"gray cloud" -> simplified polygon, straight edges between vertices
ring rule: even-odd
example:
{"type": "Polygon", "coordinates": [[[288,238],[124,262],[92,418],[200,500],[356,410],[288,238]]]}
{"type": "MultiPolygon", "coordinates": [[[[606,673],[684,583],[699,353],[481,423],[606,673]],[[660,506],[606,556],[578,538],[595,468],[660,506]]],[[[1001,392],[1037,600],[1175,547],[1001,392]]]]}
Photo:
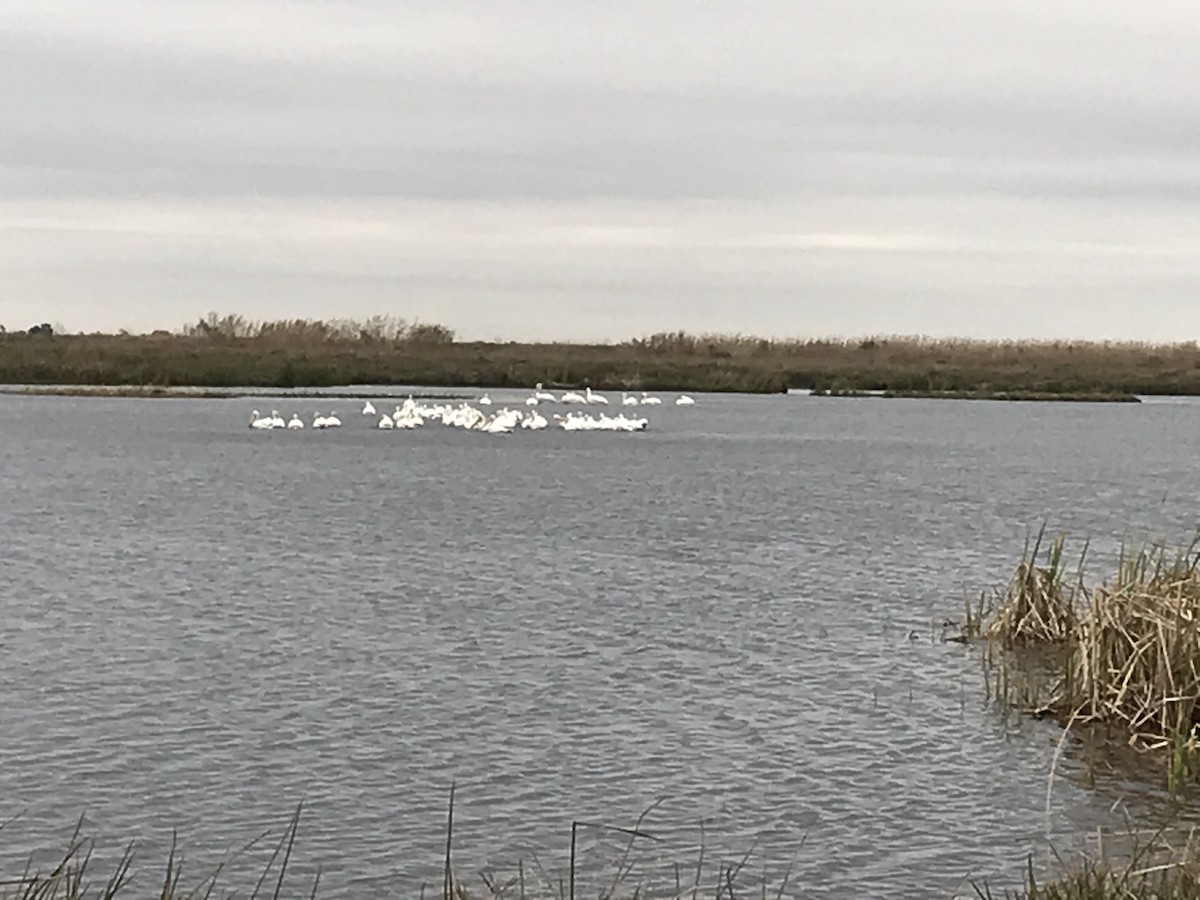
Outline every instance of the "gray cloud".
{"type": "Polygon", "coordinates": [[[682,0],[614,3],[577,9],[558,3],[309,2],[120,0],[88,13],[74,4],[24,1],[0,15],[0,192],[1,263],[9,287],[0,298],[0,321],[15,325],[55,308],[68,328],[171,327],[215,307],[260,316],[395,313],[448,323],[467,336],[617,338],[660,328],[755,331],[769,334],[907,332],[1026,336],[1190,337],[1200,324],[1187,299],[1200,268],[1192,252],[1200,177],[1193,163],[1200,140],[1200,13],[1161,4],[992,2],[950,7],[927,0],[858,3],[779,0],[703,6],[682,0]]]}

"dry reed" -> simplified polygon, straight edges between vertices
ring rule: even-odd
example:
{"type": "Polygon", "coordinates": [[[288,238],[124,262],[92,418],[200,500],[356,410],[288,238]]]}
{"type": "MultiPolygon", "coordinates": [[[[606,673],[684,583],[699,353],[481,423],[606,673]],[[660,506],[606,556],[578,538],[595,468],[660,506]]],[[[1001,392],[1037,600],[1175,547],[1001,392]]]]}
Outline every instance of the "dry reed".
{"type": "Polygon", "coordinates": [[[1057,643],[1067,641],[1074,633],[1079,621],[1078,593],[1082,586],[1080,581],[1065,583],[1063,562],[1064,536],[1057,536],[1047,547],[1045,565],[1036,565],[1036,560],[1044,538],[1044,530],[1039,534],[1031,550],[1027,550],[1014,572],[998,605],[994,616],[985,629],[985,636],[999,640],[1008,646],[1035,642],[1057,643]]]}
{"type": "MultiPolygon", "coordinates": [[[[1115,834],[1097,833],[1097,847],[1073,861],[1055,855],[1051,874],[1039,877],[1030,859],[1021,890],[1005,892],[1002,896],[1014,900],[1195,900],[1200,897],[1200,849],[1195,832],[1190,831],[1177,838],[1167,835],[1163,829],[1144,834],[1130,826],[1127,831],[1115,834]]],[[[974,885],[978,900],[996,900],[997,895],[984,885],[974,885]]]]}
{"type": "Polygon", "coordinates": [[[1125,399],[1134,394],[1200,394],[1200,350],[1195,343],[1156,345],[1134,343],[1061,341],[982,341],[893,336],[858,339],[771,339],[735,334],[660,333],[617,343],[463,342],[446,326],[381,316],[365,319],[251,321],[240,316],[212,314],[175,332],[160,331],[145,335],[68,334],[62,330],[0,332],[0,382],[15,384],[105,384],[287,387],[356,384],[468,385],[488,388],[546,386],[623,390],[688,390],[780,392],[792,387],[833,393],[875,391],[897,396],[984,397],[1015,399],[1125,399]]]}
{"type": "Polygon", "coordinates": [[[1026,692],[1016,698],[1023,707],[1081,725],[1102,724],[1121,734],[1138,751],[1161,753],[1166,761],[1169,787],[1180,788],[1200,771],[1200,572],[1200,544],[1196,541],[1179,550],[1160,545],[1123,549],[1114,578],[1091,589],[1084,584],[1082,557],[1077,573],[1068,579],[1064,566],[1064,539],[1060,536],[1048,544],[1042,566],[1035,563],[1043,539],[1040,534],[1031,552],[1025,554],[1006,588],[998,594],[989,622],[977,627],[983,636],[1008,651],[991,658],[999,660],[997,694],[1007,702],[1014,699],[1011,688],[1029,670],[1029,650],[1055,648],[1058,653],[1038,655],[1038,661],[1057,660],[1054,682],[1045,694],[1026,692]]]}

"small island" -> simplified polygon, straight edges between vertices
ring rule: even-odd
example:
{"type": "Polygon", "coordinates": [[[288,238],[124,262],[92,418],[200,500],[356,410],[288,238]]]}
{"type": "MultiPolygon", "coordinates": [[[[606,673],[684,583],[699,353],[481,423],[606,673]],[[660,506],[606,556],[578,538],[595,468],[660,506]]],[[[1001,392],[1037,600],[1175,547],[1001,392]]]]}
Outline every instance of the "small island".
{"type": "Polygon", "coordinates": [[[812,396],[833,397],[904,399],[931,399],[980,400],[1026,402],[1141,403],[1138,395],[1103,391],[1078,391],[1074,392],[1019,390],[881,390],[877,391],[837,390],[813,391],[812,396]]]}

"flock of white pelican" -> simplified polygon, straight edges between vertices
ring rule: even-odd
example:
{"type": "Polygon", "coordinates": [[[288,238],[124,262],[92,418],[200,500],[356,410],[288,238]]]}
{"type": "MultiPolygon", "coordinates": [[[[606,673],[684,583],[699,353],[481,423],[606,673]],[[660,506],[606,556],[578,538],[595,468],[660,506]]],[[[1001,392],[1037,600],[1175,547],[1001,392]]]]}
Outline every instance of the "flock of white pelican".
{"type": "MultiPolygon", "coordinates": [[[[644,416],[630,416],[621,411],[612,416],[602,411],[595,415],[578,411],[545,416],[536,408],[547,403],[608,406],[609,398],[588,388],[583,393],[568,391],[557,397],[538,384],[534,392],[524,401],[525,409],[502,407],[491,413],[477,407],[493,407],[489,394],[483,394],[474,406],[467,402],[447,403],[418,402],[410,396],[393,411],[380,414],[370,400],[365,401],[362,411],[363,416],[379,416],[375,427],[387,430],[416,428],[432,422],[446,426],[494,434],[508,434],[516,429],[541,430],[554,425],[566,431],[610,431],[631,432],[647,430],[649,422],[644,416]]],[[[304,429],[306,424],[297,413],[285,421],[275,409],[266,417],[254,410],[249,424],[253,430],[304,429]]],[[[621,392],[620,407],[661,405],[662,399],[644,392],[638,395],[621,392]]],[[[309,427],[320,429],[340,427],[342,423],[335,412],[326,415],[316,412],[309,427]]],[[[685,393],[674,400],[675,406],[693,406],[696,401],[685,393]]]]}

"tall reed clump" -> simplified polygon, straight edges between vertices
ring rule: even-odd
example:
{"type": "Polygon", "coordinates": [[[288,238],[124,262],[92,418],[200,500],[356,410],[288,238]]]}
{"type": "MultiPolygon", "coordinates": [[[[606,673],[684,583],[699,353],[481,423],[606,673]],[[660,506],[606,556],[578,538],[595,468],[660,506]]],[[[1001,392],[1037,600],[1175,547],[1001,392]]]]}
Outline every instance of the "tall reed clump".
{"type": "MultiPolygon", "coordinates": [[[[1200,537],[1181,550],[1159,545],[1123,549],[1114,578],[1089,589],[1083,582],[1081,557],[1078,572],[1068,582],[1064,573],[1064,539],[1060,536],[1048,545],[1043,566],[1035,564],[1041,538],[1021,561],[1006,589],[999,596],[990,620],[981,627],[982,635],[1006,648],[1056,647],[1059,668],[1055,683],[1039,709],[1069,723],[1113,725],[1138,750],[1164,753],[1169,785],[1177,789],[1200,773],[1200,546],[1200,537]]],[[[1004,666],[1021,665],[1022,655],[1010,653],[1004,659],[1004,666]]]]}
{"type": "Polygon", "coordinates": [[[985,635],[1008,645],[1038,643],[1060,643],[1068,641],[1075,632],[1079,623],[1081,579],[1065,580],[1063,555],[1065,538],[1059,535],[1047,547],[1045,564],[1040,566],[1035,563],[1044,538],[1044,528],[1031,549],[1027,549],[1011,578],[998,604],[994,617],[986,627],[985,635]]]}

